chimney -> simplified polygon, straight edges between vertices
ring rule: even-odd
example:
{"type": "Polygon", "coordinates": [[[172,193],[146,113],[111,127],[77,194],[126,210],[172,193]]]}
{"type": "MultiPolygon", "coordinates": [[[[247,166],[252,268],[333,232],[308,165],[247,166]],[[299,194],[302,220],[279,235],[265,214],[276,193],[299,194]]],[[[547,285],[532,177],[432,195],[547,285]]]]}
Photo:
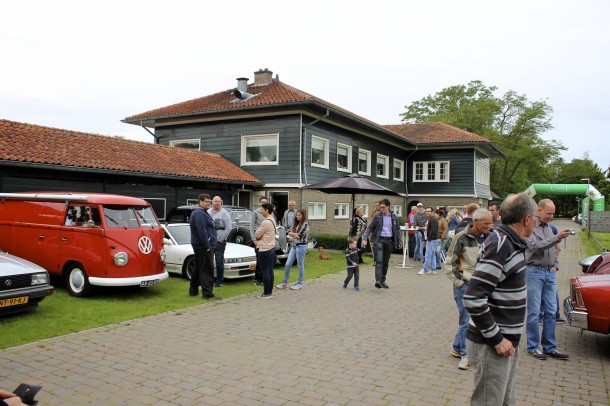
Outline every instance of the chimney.
{"type": "Polygon", "coordinates": [[[264,85],[268,84],[272,82],[272,76],[273,72],[268,70],[267,68],[263,69],[260,69],[256,72],[254,72],[255,79],[253,84],[256,85],[264,85]]]}
{"type": "Polygon", "coordinates": [[[241,92],[247,92],[248,80],[250,79],[246,78],[237,78],[237,90],[239,90],[241,92]]]}

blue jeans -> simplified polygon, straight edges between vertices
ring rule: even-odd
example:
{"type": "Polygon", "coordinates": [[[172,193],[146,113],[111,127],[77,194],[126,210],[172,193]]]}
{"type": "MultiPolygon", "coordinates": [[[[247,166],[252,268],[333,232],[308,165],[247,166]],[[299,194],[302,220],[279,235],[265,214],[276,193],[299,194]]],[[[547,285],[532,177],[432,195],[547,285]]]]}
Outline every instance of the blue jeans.
{"type": "Polygon", "coordinates": [[[263,279],[263,286],[264,288],[263,293],[266,295],[271,295],[273,290],[274,276],[273,266],[275,259],[275,253],[273,249],[266,251],[259,251],[258,257],[258,261],[260,261],[260,265],[263,279]]]}
{"type": "Polygon", "coordinates": [[[498,355],[492,345],[475,343],[467,339],[467,344],[469,359],[474,368],[474,390],[471,399],[471,406],[485,405],[486,406],[515,405],[516,399],[515,393],[516,375],[519,358],[519,351],[515,349],[515,355],[506,357],[498,355]]]}
{"type": "Polygon", "coordinates": [[[414,251],[414,256],[413,256],[415,260],[422,260],[423,258],[423,235],[421,232],[417,231],[415,233],[415,239],[416,243],[414,251]]]}
{"type": "Polygon", "coordinates": [[[468,314],[463,303],[463,296],[468,287],[467,282],[458,288],[453,287],[454,298],[458,309],[459,317],[459,326],[453,342],[453,349],[461,355],[466,356],[467,355],[466,344],[466,333],[470,318],[469,312],[468,314]]]}
{"type": "Polygon", "coordinates": [[[556,350],[556,339],[555,335],[557,303],[556,273],[551,271],[549,267],[539,267],[535,265],[526,265],[527,279],[527,321],[526,325],[527,347],[527,352],[539,349],[540,342],[541,343],[543,352],[552,352],[556,350]],[[542,335],[540,334],[539,319],[541,311],[543,312],[542,326],[542,335]]]}
{"type": "Polygon", "coordinates": [[[380,237],[377,243],[373,243],[373,247],[375,262],[375,280],[382,282],[386,280],[390,256],[392,251],[392,247],[393,243],[391,238],[380,237]]]}
{"type": "Polygon", "coordinates": [[[429,268],[432,271],[436,271],[437,264],[436,263],[436,253],[439,248],[439,244],[440,240],[429,240],[426,244],[425,260],[423,266],[424,271],[429,268]]]}
{"type": "Polygon", "coordinates": [[[300,244],[292,247],[288,255],[286,263],[283,283],[287,284],[289,279],[291,268],[296,258],[297,263],[299,272],[297,284],[302,284],[304,276],[304,263],[307,246],[306,244],[300,244]]]}
{"type": "Polygon", "coordinates": [[[215,257],[216,273],[216,283],[220,285],[223,281],[224,275],[224,254],[226,246],[226,242],[219,242],[217,241],[214,253],[215,257]]]}

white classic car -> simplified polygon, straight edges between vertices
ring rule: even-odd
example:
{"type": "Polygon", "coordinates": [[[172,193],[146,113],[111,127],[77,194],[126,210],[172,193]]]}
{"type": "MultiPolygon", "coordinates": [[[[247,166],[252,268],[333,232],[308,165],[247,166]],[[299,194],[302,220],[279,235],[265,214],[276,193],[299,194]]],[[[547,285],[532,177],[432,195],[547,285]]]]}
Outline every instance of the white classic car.
{"type": "Polygon", "coordinates": [[[29,261],[4,252],[0,251],[0,315],[6,315],[19,312],[37,306],[46,296],[53,294],[54,288],[50,285],[49,274],[45,269],[29,261]]]}
{"type": "MultiPolygon", "coordinates": [[[[194,252],[190,242],[190,225],[182,222],[163,225],[165,232],[164,243],[166,255],[166,271],[170,273],[179,274],[190,280],[192,272],[194,268],[194,252]]],[[[255,251],[252,247],[240,244],[231,243],[227,243],[224,258],[224,279],[242,278],[254,275],[256,264],[256,256],[255,251]]]]}

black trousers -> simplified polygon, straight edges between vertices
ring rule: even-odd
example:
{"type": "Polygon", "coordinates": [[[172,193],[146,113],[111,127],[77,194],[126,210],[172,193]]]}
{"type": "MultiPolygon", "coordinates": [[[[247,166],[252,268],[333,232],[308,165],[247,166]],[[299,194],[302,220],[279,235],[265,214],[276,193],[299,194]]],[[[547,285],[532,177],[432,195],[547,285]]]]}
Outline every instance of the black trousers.
{"type": "Polygon", "coordinates": [[[214,248],[211,248],[209,251],[202,248],[195,250],[195,261],[196,271],[192,275],[190,285],[190,292],[194,293],[198,292],[198,287],[201,286],[202,290],[202,294],[204,298],[213,296],[214,268],[214,248]]]}

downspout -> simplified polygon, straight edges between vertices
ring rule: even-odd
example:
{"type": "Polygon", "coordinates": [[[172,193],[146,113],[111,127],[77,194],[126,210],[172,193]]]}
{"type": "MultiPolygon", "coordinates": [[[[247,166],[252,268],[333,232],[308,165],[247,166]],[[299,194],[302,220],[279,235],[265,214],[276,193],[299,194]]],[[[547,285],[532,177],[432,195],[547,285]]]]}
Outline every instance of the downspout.
{"type": "MultiPolygon", "coordinates": [[[[407,166],[405,173],[405,193],[407,197],[409,196],[408,191],[408,179],[407,175],[408,171],[408,161],[410,157],[418,151],[418,146],[416,143],[415,148],[415,150],[406,157],[406,162],[405,162],[407,166]]],[[[405,204],[406,206],[406,201],[405,204]]]]}
{"type": "MultiPolygon", "coordinates": [[[[307,128],[322,120],[330,115],[329,108],[325,115],[317,119],[305,126],[303,126],[303,114],[301,114],[301,129],[302,127],[300,144],[301,152],[301,158],[302,176],[301,180],[303,185],[307,185],[307,172],[306,168],[307,166],[305,162],[306,155],[305,151],[306,133],[307,128]]],[[[302,205],[304,202],[304,189],[301,189],[301,199],[302,205]]]]}
{"type": "Polygon", "coordinates": [[[152,135],[154,139],[154,144],[159,144],[158,139],[159,141],[159,137],[158,137],[146,127],[143,124],[143,120],[141,120],[140,126],[145,129],[148,133],[152,135]]]}

